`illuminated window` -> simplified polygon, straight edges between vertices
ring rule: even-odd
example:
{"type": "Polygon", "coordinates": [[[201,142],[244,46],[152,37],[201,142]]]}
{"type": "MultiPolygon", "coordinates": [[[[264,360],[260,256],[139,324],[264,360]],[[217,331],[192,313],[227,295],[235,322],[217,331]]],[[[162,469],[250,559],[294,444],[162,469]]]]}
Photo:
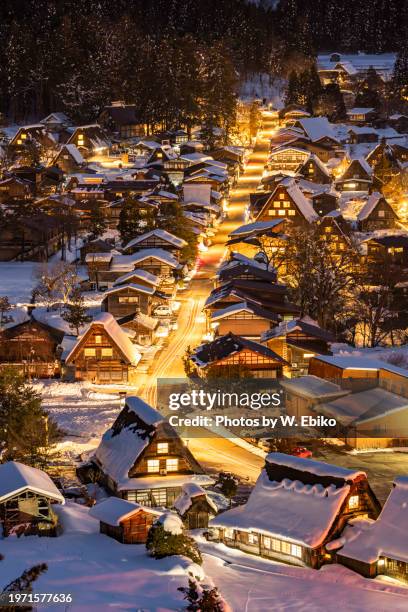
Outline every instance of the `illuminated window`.
{"type": "Polygon", "coordinates": [[[233,539],[234,535],[234,530],[231,528],[225,528],[224,533],[225,538],[233,539]]]}
{"type": "Polygon", "coordinates": [[[278,201],[274,201],[274,205],[273,203],[274,208],[280,208],[280,202],[278,201]]]}
{"type": "Polygon", "coordinates": [[[403,248],[401,247],[396,247],[394,250],[395,253],[399,253],[403,252],[403,248]]]}
{"type": "Polygon", "coordinates": [[[158,473],[160,468],[160,464],[159,460],[154,459],[150,459],[148,460],[147,461],[147,471],[150,473],[158,473]]]}
{"type": "Polygon", "coordinates": [[[301,558],[302,554],[302,550],[300,546],[292,544],[291,547],[291,554],[296,557],[301,558]]]}
{"type": "Polygon", "coordinates": [[[282,540],[281,545],[281,552],[285,554],[291,554],[291,544],[288,542],[283,542],[282,540]]]}
{"type": "Polygon", "coordinates": [[[258,535],[256,534],[249,533],[248,536],[248,543],[251,544],[257,544],[258,542],[258,535]]]}
{"type": "Polygon", "coordinates": [[[178,469],[178,459],[176,458],[174,459],[167,459],[166,462],[166,467],[167,471],[177,471],[178,469]]]}
{"type": "Polygon", "coordinates": [[[280,552],[281,550],[281,541],[273,538],[272,541],[272,549],[276,552],[280,552]]]}
{"type": "Polygon", "coordinates": [[[275,210],[269,209],[268,214],[270,216],[275,216],[276,212],[275,210]]]}
{"type": "Polygon", "coordinates": [[[22,140],[20,139],[18,139],[17,142],[18,145],[21,145],[22,144],[22,140]]]}
{"type": "Polygon", "coordinates": [[[101,344],[102,342],[102,336],[100,335],[96,335],[95,338],[95,343],[97,344],[101,344]]]}
{"type": "Polygon", "coordinates": [[[86,348],[85,347],[84,352],[85,357],[95,357],[96,355],[96,350],[93,348],[86,348]]]}
{"type": "Polygon", "coordinates": [[[27,134],[23,133],[21,135],[21,139],[25,140],[26,138],[27,140],[27,134]]]}
{"type": "Polygon", "coordinates": [[[296,215],[296,211],[294,210],[289,210],[289,216],[294,216],[296,215]]]}
{"type": "Polygon", "coordinates": [[[350,496],[348,504],[349,509],[354,509],[358,508],[359,504],[359,496],[357,495],[353,495],[351,496],[350,496]]]}
{"type": "Polygon", "coordinates": [[[264,537],[263,540],[263,544],[266,549],[270,550],[271,548],[271,539],[268,537],[264,537]]]}
{"type": "Polygon", "coordinates": [[[278,215],[283,216],[285,216],[286,211],[284,209],[280,209],[278,212],[278,215]]]}
{"type": "Polygon", "coordinates": [[[168,453],[168,443],[166,442],[161,442],[157,443],[157,452],[162,454],[164,453],[168,453]]]}
{"type": "Polygon", "coordinates": [[[283,204],[284,208],[289,208],[290,206],[290,202],[288,201],[284,201],[283,204]]]}
{"type": "Polygon", "coordinates": [[[284,193],[280,193],[279,195],[279,199],[282,200],[284,200],[285,196],[285,195],[284,193]]]}
{"type": "Polygon", "coordinates": [[[303,356],[303,358],[308,359],[313,357],[316,355],[313,353],[304,353],[303,356]]]}
{"type": "Polygon", "coordinates": [[[102,348],[101,353],[102,357],[112,357],[113,353],[112,348],[108,347],[110,348],[102,348]]]}
{"type": "Polygon", "coordinates": [[[383,218],[385,217],[385,211],[381,210],[379,210],[378,213],[378,217],[383,218]]]}

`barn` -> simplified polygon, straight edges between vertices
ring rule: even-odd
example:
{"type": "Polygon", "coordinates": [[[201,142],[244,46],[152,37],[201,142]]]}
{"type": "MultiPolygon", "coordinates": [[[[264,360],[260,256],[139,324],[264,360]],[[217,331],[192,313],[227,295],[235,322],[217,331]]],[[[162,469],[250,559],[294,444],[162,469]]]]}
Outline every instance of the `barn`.
{"type": "Polygon", "coordinates": [[[140,504],[115,497],[109,497],[91,508],[89,514],[100,522],[100,533],[111,537],[124,544],[138,544],[146,542],[148,532],[151,526],[162,513],[162,512],[140,505],[140,504]]]}

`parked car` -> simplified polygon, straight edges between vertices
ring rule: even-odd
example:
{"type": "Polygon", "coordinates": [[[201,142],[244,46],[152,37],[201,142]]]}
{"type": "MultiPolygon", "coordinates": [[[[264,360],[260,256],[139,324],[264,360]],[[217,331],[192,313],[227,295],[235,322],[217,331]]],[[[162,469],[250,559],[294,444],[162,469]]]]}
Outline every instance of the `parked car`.
{"type": "Polygon", "coordinates": [[[312,456],[312,452],[308,449],[304,447],[295,447],[291,452],[292,455],[302,458],[311,458],[312,456]]]}
{"type": "Polygon", "coordinates": [[[165,304],[163,304],[156,307],[153,312],[154,316],[163,317],[165,317],[172,316],[172,312],[169,306],[165,304]]]}

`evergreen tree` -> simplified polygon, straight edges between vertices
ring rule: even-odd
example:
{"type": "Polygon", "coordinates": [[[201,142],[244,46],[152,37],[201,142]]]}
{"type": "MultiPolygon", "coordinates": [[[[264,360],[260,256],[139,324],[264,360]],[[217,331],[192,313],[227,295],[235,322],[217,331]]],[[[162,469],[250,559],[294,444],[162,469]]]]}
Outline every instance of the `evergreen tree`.
{"type": "Polygon", "coordinates": [[[188,557],[195,563],[202,565],[202,559],[201,554],[194,540],[185,534],[183,524],[180,517],[170,512],[161,516],[152,526],[149,530],[146,543],[146,547],[152,557],[159,559],[174,555],[182,555],[188,557]]]}
{"type": "Polygon", "coordinates": [[[155,227],[155,212],[145,214],[137,202],[128,197],[124,202],[120,213],[118,227],[122,242],[124,245],[132,239],[144,233],[149,231],[155,227]]]}
{"type": "Polygon", "coordinates": [[[186,610],[189,612],[224,612],[228,609],[223,599],[219,593],[217,587],[209,588],[205,586],[201,586],[194,578],[189,578],[188,587],[178,587],[178,590],[184,593],[184,598],[188,603],[186,610]]]}
{"type": "MultiPolygon", "coordinates": [[[[17,593],[21,592],[28,593],[32,593],[32,585],[40,576],[48,570],[48,566],[44,563],[40,563],[23,572],[20,576],[11,582],[2,590],[1,594],[4,595],[8,593],[17,593]]],[[[7,605],[7,610],[10,612],[32,611],[33,609],[31,605],[26,606],[22,605],[15,606],[11,605],[7,605]]]]}
{"type": "Polygon", "coordinates": [[[181,260],[190,264],[194,262],[197,256],[197,245],[198,243],[196,234],[192,230],[191,225],[183,214],[183,209],[178,201],[174,201],[165,204],[161,209],[159,220],[161,226],[171,233],[187,242],[187,246],[183,247],[181,251],[181,260]]]}
{"type": "Polygon", "coordinates": [[[285,105],[296,104],[298,103],[299,95],[299,81],[298,76],[296,71],[292,71],[289,76],[288,84],[285,95],[285,105]]]}
{"type": "Polygon", "coordinates": [[[16,372],[14,368],[10,367],[0,371],[0,445],[3,459],[20,461],[36,467],[44,467],[49,459],[53,444],[60,438],[60,433],[55,423],[42,408],[41,397],[30,385],[26,384],[23,376],[16,372]]]}
{"type": "Polygon", "coordinates": [[[308,72],[306,102],[306,108],[310,113],[314,113],[319,101],[319,98],[322,92],[322,87],[319,75],[318,74],[315,61],[313,62],[308,72]]]}
{"type": "Polygon", "coordinates": [[[91,320],[91,317],[87,315],[87,310],[85,306],[83,296],[79,287],[75,287],[72,292],[70,298],[65,307],[62,317],[69,325],[70,329],[75,330],[77,337],[79,334],[79,330],[83,325],[91,320]]]}
{"type": "Polygon", "coordinates": [[[220,489],[223,494],[230,500],[230,504],[231,506],[232,499],[237,493],[238,482],[236,478],[230,473],[226,472],[220,472],[218,476],[216,484],[220,489]]]}
{"type": "Polygon", "coordinates": [[[399,97],[400,100],[404,100],[406,103],[408,96],[408,50],[406,42],[401,46],[400,52],[398,54],[394,68],[393,77],[393,86],[395,95],[399,97]]]}
{"type": "Polygon", "coordinates": [[[99,202],[95,202],[91,207],[90,218],[90,228],[92,235],[92,239],[97,238],[103,234],[107,227],[107,222],[101,205],[99,202]]]}
{"type": "Polygon", "coordinates": [[[327,116],[330,121],[336,122],[345,120],[347,116],[345,104],[343,96],[337,83],[330,83],[324,87],[319,99],[315,112],[320,115],[327,116]]]}

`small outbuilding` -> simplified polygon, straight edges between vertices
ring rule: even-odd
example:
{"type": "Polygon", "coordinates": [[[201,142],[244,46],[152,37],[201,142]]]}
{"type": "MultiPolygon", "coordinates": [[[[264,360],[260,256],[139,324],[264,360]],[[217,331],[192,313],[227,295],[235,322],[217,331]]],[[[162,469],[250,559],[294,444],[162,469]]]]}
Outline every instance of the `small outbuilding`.
{"type": "Polygon", "coordinates": [[[3,528],[3,536],[18,534],[48,536],[57,536],[58,520],[57,515],[53,512],[52,505],[56,503],[65,504],[64,498],[51,479],[46,473],[36,468],[14,461],[10,461],[0,465],[0,522],[3,528]]]}
{"type": "Polygon", "coordinates": [[[148,532],[153,523],[162,515],[161,511],[148,508],[137,503],[114,497],[109,498],[95,505],[90,511],[90,515],[100,521],[100,533],[104,534],[115,539],[120,542],[126,544],[138,544],[146,542],[148,532]]]}
{"type": "Polygon", "coordinates": [[[199,529],[208,527],[208,521],[218,513],[217,507],[201,486],[195,483],[185,483],[179,496],[174,503],[174,507],[180,515],[187,529],[199,529]]]}

